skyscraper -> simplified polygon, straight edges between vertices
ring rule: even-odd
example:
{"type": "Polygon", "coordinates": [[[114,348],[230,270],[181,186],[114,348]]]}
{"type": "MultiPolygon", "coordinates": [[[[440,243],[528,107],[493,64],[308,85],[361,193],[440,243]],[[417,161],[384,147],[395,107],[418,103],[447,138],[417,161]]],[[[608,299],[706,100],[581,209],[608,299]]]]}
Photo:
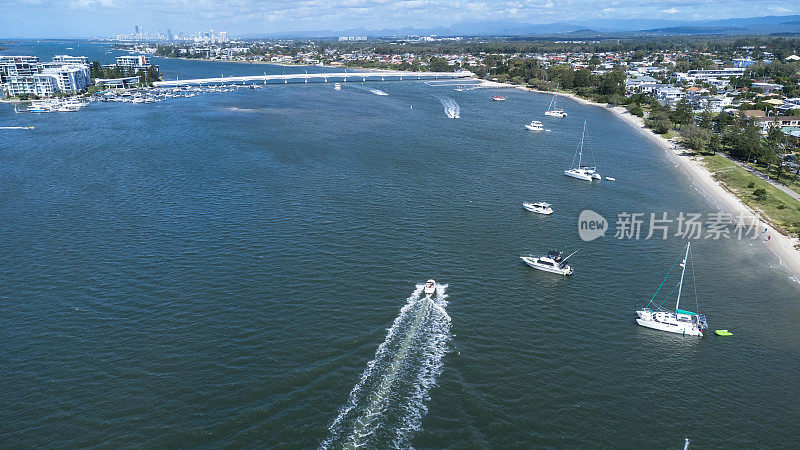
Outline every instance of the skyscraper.
{"type": "Polygon", "coordinates": [[[166,32],[167,35],[166,38],[169,42],[170,41],[173,39],[173,36],[170,29],[167,29],[166,32]]]}
{"type": "Polygon", "coordinates": [[[139,34],[139,26],[137,25],[135,25],[135,34],[139,34]]]}

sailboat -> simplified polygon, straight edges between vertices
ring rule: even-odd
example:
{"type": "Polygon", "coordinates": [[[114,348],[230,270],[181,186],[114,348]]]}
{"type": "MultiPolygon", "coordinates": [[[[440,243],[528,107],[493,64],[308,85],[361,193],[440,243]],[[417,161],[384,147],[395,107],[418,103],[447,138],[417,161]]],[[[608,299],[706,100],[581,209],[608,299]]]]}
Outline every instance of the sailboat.
{"type": "MultiPolygon", "coordinates": [[[[580,146],[576,155],[578,162],[577,166],[576,166],[564,171],[565,175],[587,181],[591,181],[594,179],[600,180],[602,178],[596,171],[596,167],[586,166],[582,165],[584,142],[589,140],[586,138],[587,132],[587,125],[585,120],[580,146]]],[[[575,161],[575,156],[573,159],[573,164],[575,161]]]]}
{"type": "Polygon", "coordinates": [[[636,311],[637,317],[636,321],[640,325],[646,327],[678,334],[696,336],[703,336],[704,331],[708,328],[705,315],[680,309],[680,303],[687,260],[689,255],[690,243],[687,243],[685,254],[680,266],[682,270],[679,284],[676,287],[678,290],[676,303],[674,312],[666,311],[662,310],[660,305],[655,309],[650,309],[650,305],[658,294],[678,261],[675,262],[665,278],[645,308],[636,311]]]}
{"type": "Polygon", "coordinates": [[[556,90],[552,98],[548,109],[544,114],[548,116],[559,117],[566,117],[567,113],[563,109],[557,108],[556,101],[556,97],[558,89],[558,84],[556,90]]]}

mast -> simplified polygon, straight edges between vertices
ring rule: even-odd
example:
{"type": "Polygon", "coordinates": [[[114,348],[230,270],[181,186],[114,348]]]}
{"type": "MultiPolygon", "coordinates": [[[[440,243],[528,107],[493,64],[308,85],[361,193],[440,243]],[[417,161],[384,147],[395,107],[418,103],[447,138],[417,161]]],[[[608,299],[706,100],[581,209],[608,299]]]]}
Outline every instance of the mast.
{"type": "Polygon", "coordinates": [[[679,309],[679,305],[682,288],[682,285],[684,277],[688,255],[690,244],[688,241],[686,248],[686,252],[682,264],[681,263],[682,270],[680,282],[678,289],[676,305],[675,310],[679,309]]]}
{"type": "Polygon", "coordinates": [[[579,152],[579,160],[578,169],[582,168],[581,167],[582,157],[582,151],[584,143],[584,140],[586,132],[586,128],[587,124],[585,120],[584,124],[584,128],[581,141],[579,152]]]}

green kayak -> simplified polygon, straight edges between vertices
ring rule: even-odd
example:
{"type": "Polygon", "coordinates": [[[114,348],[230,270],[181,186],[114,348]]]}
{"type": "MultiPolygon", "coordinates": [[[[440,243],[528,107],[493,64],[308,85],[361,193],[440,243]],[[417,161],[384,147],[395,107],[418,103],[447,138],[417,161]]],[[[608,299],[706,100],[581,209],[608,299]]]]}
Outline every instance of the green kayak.
{"type": "Polygon", "coordinates": [[[732,336],[732,333],[727,330],[716,330],[715,333],[719,336],[732,336]]]}

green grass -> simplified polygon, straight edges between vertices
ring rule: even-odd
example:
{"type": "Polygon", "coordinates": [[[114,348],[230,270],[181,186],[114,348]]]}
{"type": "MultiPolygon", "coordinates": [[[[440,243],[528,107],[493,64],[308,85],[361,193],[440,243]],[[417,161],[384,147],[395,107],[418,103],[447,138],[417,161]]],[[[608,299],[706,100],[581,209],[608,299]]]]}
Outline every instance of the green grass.
{"type": "Polygon", "coordinates": [[[750,173],[719,155],[703,156],[703,161],[707,169],[713,174],[714,178],[721,182],[725,187],[753,209],[760,212],[775,226],[780,230],[787,231],[795,237],[800,231],[800,202],[756,176],[750,173]],[[758,189],[763,189],[766,193],[758,197],[752,193],[758,189]]]}
{"type": "MultiPolygon", "coordinates": [[[[800,193],[800,176],[793,182],[795,171],[787,168],[784,168],[780,178],[780,182],[796,192],[800,193]]],[[[768,175],[771,179],[776,180],[778,175],[777,164],[771,164],[768,175]]],[[[755,169],[767,175],[766,165],[758,163],[760,164],[751,164],[755,169]]]]}

